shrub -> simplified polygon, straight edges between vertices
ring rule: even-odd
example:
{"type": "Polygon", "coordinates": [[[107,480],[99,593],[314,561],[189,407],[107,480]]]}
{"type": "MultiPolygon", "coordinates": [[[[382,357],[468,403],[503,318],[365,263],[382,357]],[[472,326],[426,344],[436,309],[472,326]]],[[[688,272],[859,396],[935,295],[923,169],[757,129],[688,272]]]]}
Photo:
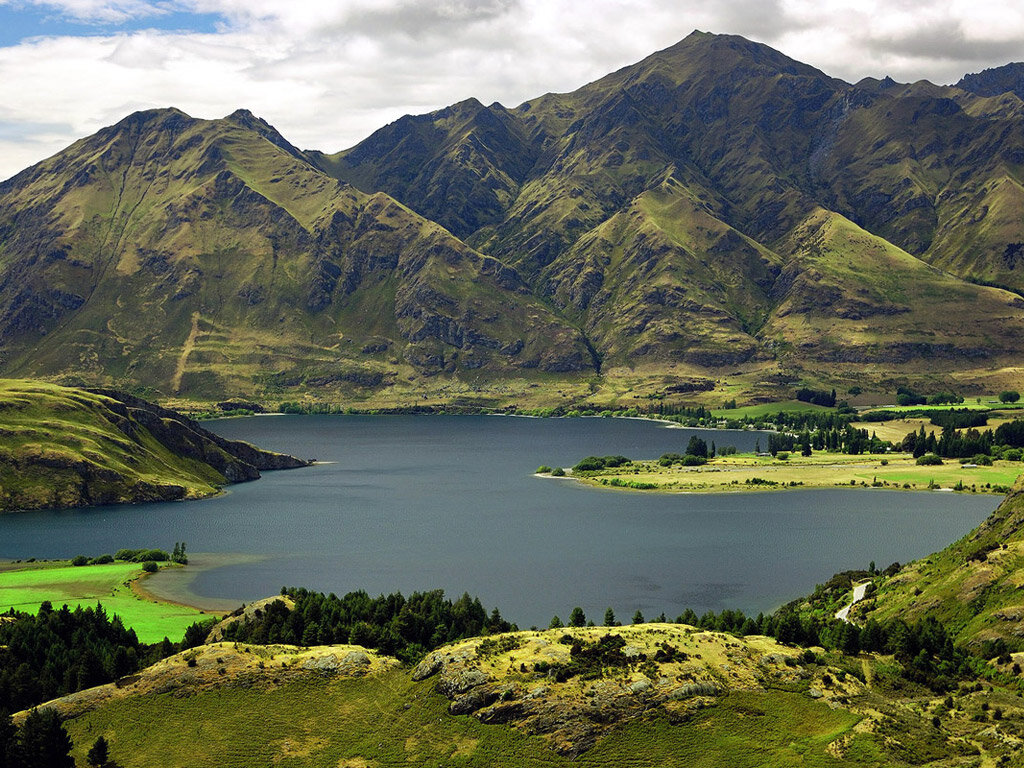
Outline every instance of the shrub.
{"type": "Polygon", "coordinates": [[[152,573],[157,571],[159,567],[156,562],[152,561],[148,561],[143,564],[143,570],[148,573],[152,573]]]}
{"type": "Polygon", "coordinates": [[[84,555],[78,555],[73,558],[71,562],[73,566],[86,566],[89,562],[89,558],[84,555]]]}
{"type": "Polygon", "coordinates": [[[575,472],[598,471],[605,468],[616,468],[622,466],[631,464],[631,460],[624,456],[618,455],[601,457],[593,456],[589,456],[583,459],[576,465],[573,468],[575,472]]]}
{"type": "Polygon", "coordinates": [[[551,475],[555,477],[561,477],[565,476],[565,470],[561,467],[556,467],[551,471],[551,475]]]}
{"type": "Polygon", "coordinates": [[[109,554],[105,554],[90,560],[90,564],[108,564],[114,562],[114,558],[109,554]]]}
{"type": "Polygon", "coordinates": [[[783,461],[787,461],[790,455],[789,452],[781,451],[776,454],[776,459],[783,461]]]}
{"type": "Polygon", "coordinates": [[[546,465],[541,465],[536,469],[536,474],[550,474],[552,471],[551,467],[546,465]]]}
{"type": "Polygon", "coordinates": [[[686,454],[682,459],[681,464],[684,466],[699,466],[707,463],[707,458],[702,457],[691,454],[686,454]]]}
{"type": "Polygon", "coordinates": [[[916,459],[916,464],[924,466],[941,465],[943,464],[942,458],[934,454],[924,454],[916,459]]]}

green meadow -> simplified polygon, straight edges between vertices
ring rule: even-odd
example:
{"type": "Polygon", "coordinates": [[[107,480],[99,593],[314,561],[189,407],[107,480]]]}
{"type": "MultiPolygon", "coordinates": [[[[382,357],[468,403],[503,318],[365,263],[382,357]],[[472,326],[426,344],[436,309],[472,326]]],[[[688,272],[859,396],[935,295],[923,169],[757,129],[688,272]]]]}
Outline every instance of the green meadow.
{"type": "MultiPolygon", "coordinates": [[[[391,766],[594,766],[829,766],[842,764],[825,750],[830,741],[851,731],[861,717],[794,694],[776,691],[733,693],[689,722],[673,725],[663,714],[624,724],[575,760],[555,753],[544,738],[526,735],[506,725],[484,725],[471,716],[448,715],[448,701],[433,690],[433,682],[413,683],[406,671],[398,670],[359,679],[308,680],[266,689],[233,687],[202,691],[186,698],[162,693],[121,700],[67,722],[80,761],[99,734],[110,742],[110,757],[126,768],[177,765],[226,768],[260,765],[361,768],[391,766]]],[[[847,765],[875,764],[875,760],[849,759],[847,765]]]]}
{"type": "Polygon", "coordinates": [[[186,627],[209,616],[194,608],[142,598],[133,592],[131,584],[144,573],[141,564],[117,562],[108,564],[73,566],[67,561],[36,564],[22,568],[16,566],[0,572],[0,611],[15,610],[34,614],[45,600],[51,602],[56,609],[66,603],[70,608],[94,606],[99,602],[108,614],[119,616],[125,625],[134,629],[140,641],[146,643],[160,642],[165,636],[174,641],[180,640],[186,627]]]}

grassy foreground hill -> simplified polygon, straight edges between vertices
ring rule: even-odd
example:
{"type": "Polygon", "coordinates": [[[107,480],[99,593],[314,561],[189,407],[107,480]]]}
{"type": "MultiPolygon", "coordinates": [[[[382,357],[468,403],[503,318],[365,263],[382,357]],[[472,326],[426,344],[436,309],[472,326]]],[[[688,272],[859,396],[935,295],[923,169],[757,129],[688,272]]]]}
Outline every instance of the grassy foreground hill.
{"type": "Polygon", "coordinates": [[[0,511],[195,498],[215,494],[224,484],[258,479],[260,470],[304,467],[308,462],[216,436],[185,417],[128,395],[63,387],[42,382],[2,379],[0,389],[0,511]]]}
{"type": "Polygon", "coordinates": [[[110,743],[110,757],[126,768],[163,765],[242,766],[265,764],[360,767],[409,765],[638,766],[977,765],[1015,754],[1024,707],[1011,685],[979,692],[968,686],[944,701],[941,697],[896,675],[889,658],[800,651],[763,637],[738,637],[670,623],[621,627],[512,633],[464,641],[440,649],[411,671],[371,651],[353,646],[294,647],[215,643],[184,651],[126,679],[50,702],[65,717],[79,760],[100,734],[110,743]],[[557,670],[583,647],[608,651],[595,667],[564,678],[557,670]]]}

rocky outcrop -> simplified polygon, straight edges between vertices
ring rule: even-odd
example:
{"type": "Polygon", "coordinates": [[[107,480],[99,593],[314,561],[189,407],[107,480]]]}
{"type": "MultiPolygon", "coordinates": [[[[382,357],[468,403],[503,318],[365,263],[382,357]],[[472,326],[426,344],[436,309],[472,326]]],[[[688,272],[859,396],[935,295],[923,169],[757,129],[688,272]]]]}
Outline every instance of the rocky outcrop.
{"type": "Polygon", "coordinates": [[[113,400],[110,409],[128,421],[117,423],[130,437],[135,423],[143,426],[161,442],[179,455],[208,463],[224,475],[229,483],[258,479],[260,470],[290,469],[308,466],[313,462],[292,456],[264,450],[245,442],[228,440],[205,429],[193,420],[176,412],[122,392],[105,389],[86,390],[113,400]]]}
{"type": "MultiPolygon", "coordinates": [[[[484,723],[507,723],[526,733],[545,737],[560,754],[574,757],[591,748],[613,726],[656,710],[678,720],[714,703],[730,690],[758,690],[781,684],[793,686],[796,681],[816,682],[825,669],[804,669],[791,651],[762,638],[755,644],[733,636],[672,624],[648,624],[610,628],[600,627],[513,633],[469,640],[431,652],[411,671],[412,680],[427,683],[449,700],[450,715],[471,715],[484,723]]],[[[829,696],[845,695],[833,687],[829,696]]]]}

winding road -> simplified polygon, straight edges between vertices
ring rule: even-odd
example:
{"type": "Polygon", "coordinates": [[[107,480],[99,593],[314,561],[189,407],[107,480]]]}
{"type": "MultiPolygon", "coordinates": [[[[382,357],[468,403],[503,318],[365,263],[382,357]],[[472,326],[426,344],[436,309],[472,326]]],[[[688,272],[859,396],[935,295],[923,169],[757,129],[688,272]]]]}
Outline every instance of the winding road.
{"type": "Polygon", "coordinates": [[[855,586],[853,592],[853,598],[851,603],[835,613],[835,618],[845,622],[849,622],[849,613],[854,604],[864,599],[867,587],[870,582],[865,582],[855,586]]]}

